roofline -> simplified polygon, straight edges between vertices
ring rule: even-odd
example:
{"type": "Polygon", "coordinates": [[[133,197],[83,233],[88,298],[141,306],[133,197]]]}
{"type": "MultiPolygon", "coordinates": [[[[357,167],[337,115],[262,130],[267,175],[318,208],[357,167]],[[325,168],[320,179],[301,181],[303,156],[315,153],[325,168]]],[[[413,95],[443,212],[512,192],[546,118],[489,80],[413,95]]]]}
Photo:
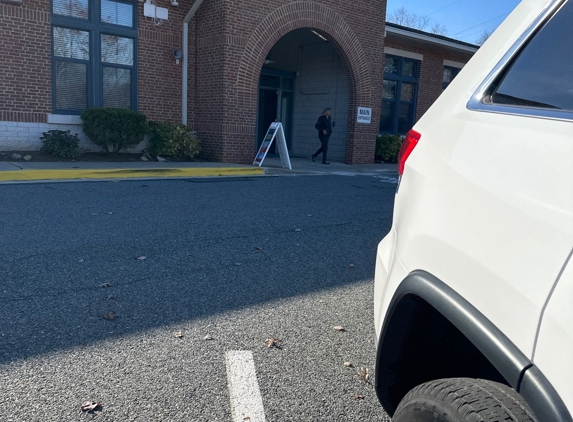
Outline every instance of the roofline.
{"type": "Polygon", "coordinates": [[[404,36],[410,38],[435,44],[467,52],[474,53],[479,49],[479,46],[467,43],[450,38],[414,29],[401,26],[390,22],[386,22],[386,32],[392,34],[404,36]]]}

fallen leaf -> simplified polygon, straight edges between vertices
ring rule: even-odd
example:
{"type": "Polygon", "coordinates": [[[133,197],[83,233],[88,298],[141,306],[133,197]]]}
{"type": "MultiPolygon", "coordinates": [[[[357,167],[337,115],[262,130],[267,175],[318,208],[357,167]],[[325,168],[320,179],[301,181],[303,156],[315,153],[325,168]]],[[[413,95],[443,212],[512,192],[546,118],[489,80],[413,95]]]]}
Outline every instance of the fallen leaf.
{"type": "Polygon", "coordinates": [[[344,362],[343,366],[344,365],[346,367],[350,367],[350,368],[354,366],[349,362],[344,362]]]}
{"type": "Polygon", "coordinates": [[[361,368],[358,373],[361,378],[366,382],[368,382],[370,374],[369,373],[369,369],[367,368],[361,368]]]}
{"type": "Polygon", "coordinates": [[[99,287],[104,288],[108,288],[112,286],[110,283],[104,283],[99,285],[101,286],[99,287]]]}
{"type": "Polygon", "coordinates": [[[146,256],[140,256],[138,257],[134,258],[137,260],[146,260],[146,256]]]}
{"type": "Polygon", "coordinates": [[[177,338],[183,338],[183,334],[182,331],[177,331],[173,333],[174,337],[177,338]]]}
{"type": "Polygon", "coordinates": [[[101,406],[101,402],[89,401],[87,402],[86,402],[81,406],[81,410],[85,412],[89,412],[95,410],[101,406]]]}
{"type": "Polygon", "coordinates": [[[265,345],[269,348],[273,347],[278,348],[280,348],[281,339],[271,338],[270,338],[265,340],[265,345]]]}
{"type": "Polygon", "coordinates": [[[363,400],[365,397],[362,395],[355,395],[354,398],[356,400],[363,400]]]}
{"type": "Polygon", "coordinates": [[[352,268],[353,270],[355,266],[354,265],[354,264],[349,264],[348,267],[348,269],[352,270],[352,268]]]}
{"type": "Polygon", "coordinates": [[[341,332],[345,332],[346,331],[344,327],[340,326],[336,326],[335,325],[334,330],[341,332]]]}
{"type": "Polygon", "coordinates": [[[118,318],[118,316],[113,312],[109,312],[111,313],[103,314],[102,316],[105,320],[112,321],[118,318]]]}
{"type": "Polygon", "coordinates": [[[206,341],[214,340],[214,338],[210,335],[206,335],[204,338],[205,342],[206,341]]]}

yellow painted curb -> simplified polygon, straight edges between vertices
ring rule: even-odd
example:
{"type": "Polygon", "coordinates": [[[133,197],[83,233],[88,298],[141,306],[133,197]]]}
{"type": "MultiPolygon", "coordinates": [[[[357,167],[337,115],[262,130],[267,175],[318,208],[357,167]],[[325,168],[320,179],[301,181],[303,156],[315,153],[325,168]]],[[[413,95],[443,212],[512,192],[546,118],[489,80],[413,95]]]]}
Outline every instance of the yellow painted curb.
{"type": "Polygon", "coordinates": [[[21,181],[44,180],[73,179],[117,179],[140,178],[171,177],[199,177],[222,176],[241,176],[260,175],[264,174],[264,170],[260,168],[209,168],[204,167],[200,168],[161,168],[139,169],[70,169],[48,170],[24,170],[0,171],[0,181],[21,181]]]}

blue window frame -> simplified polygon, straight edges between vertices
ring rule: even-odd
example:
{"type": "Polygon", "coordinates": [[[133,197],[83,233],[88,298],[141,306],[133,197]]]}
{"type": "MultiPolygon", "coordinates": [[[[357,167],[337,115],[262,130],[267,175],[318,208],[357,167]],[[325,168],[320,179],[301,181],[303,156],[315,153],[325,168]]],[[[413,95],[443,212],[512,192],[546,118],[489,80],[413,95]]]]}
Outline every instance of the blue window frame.
{"type": "Polygon", "coordinates": [[[86,108],[97,106],[137,109],[136,59],[137,53],[136,4],[125,0],[52,0],[52,101],[52,109],[55,114],[78,114],[86,108]]]}
{"type": "Polygon", "coordinates": [[[380,133],[405,135],[413,125],[415,116],[420,64],[420,61],[408,58],[391,55],[386,55],[386,62],[384,71],[383,92],[382,107],[379,131],[380,133]]]}

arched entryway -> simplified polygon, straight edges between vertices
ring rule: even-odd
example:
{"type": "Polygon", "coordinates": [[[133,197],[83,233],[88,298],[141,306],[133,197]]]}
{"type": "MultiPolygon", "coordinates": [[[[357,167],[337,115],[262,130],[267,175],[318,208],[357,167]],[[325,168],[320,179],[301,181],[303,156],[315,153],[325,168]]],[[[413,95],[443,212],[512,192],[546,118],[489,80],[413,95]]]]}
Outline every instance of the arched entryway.
{"type": "Polygon", "coordinates": [[[314,124],[325,107],[332,108],[333,133],[330,140],[329,160],[345,162],[348,122],[349,96],[349,82],[347,72],[335,46],[325,37],[315,30],[308,28],[302,28],[290,32],[281,38],[270,50],[265,59],[259,80],[257,112],[257,145],[260,145],[271,122],[280,121],[283,125],[289,150],[292,156],[310,156],[320,146],[314,124]]]}
{"type": "MultiPolygon", "coordinates": [[[[377,82],[381,83],[381,69],[373,71],[359,40],[345,20],[333,10],[324,5],[311,2],[296,2],[277,8],[264,19],[253,32],[245,47],[237,70],[236,91],[232,107],[241,111],[240,125],[245,134],[241,137],[236,136],[228,154],[230,161],[237,157],[236,150],[246,151],[244,161],[248,161],[256,150],[259,113],[259,92],[261,76],[265,74],[265,68],[272,69],[269,62],[274,60],[273,53],[285,52],[290,49],[282,46],[290,44],[304,45],[304,39],[312,40],[311,44],[317,43],[320,53],[329,56],[328,72],[334,78],[338,77],[338,81],[330,81],[328,89],[321,88],[319,78],[314,77],[315,86],[309,85],[306,93],[310,94],[323,95],[312,108],[310,120],[316,120],[323,107],[337,108],[336,129],[340,138],[333,143],[333,153],[348,163],[373,162],[377,125],[356,125],[357,106],[371,107],[379,113],[379,96],[372,87],[377,82]],[[333,101],[341,104],[328,104],[333,101]],[[334,148],[336,142],[340,143],[334,148]]],[[[312,147],[310,137],[315,136],[312,122],[308,133],[306,141],[299,142],[297,137],[293,137],[293,147],[303,155],[317,148],[316,142],[312,147]]],[[[291,64],[275,70],[293,73],[296,79],[296,57],[284,59],[291,64]]],[[[304,63],[320,66],[319,60],[309,59],[304,63]]],[[[297,112],[295,97],[293,112],[297,112]]],[[[293,136],[297,128],[296,124],[292,130],[293,136]]],[[[304,86],[302,76],[299,85],[304,86]]],[[[305,122],[305,128],[310,124],[305,122]]]]}

